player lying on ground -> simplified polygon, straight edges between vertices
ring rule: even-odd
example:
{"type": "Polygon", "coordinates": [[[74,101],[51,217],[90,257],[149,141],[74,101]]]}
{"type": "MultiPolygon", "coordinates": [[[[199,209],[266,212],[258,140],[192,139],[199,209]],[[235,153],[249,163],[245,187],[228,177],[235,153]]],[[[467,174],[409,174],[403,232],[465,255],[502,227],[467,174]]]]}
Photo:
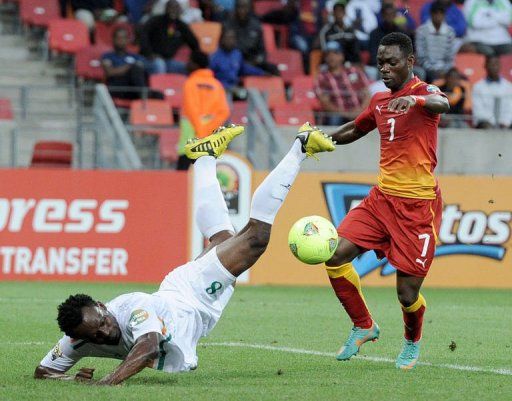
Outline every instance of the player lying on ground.
{"type": "MultiPolygon", "coordinates": [[[[290,151],[255,191],[252,201],[249,223],[235,235],[216,175],[216,157],[220,156],[232,139],[243,132],[243,127],[237,126],[222,128],[208,137],[187,145],[185,154],[192,159],[197,159],[194,169],[198,200],[196,220],[204,236],[210,239],[210,245],[198,259],[175,269],[166,276],[157,292],[149,294],[139,292],[121,295],[105,305],[83,294],[72,295],[58,307],[58,324],[65,335],[40,363],[34,374],[35,378],[74,379],[64,373],[83,357],[90,356],[115,358],[124,360],[114,371],[97,383],[111,385],[118,384],[147,367],[172,372],[192,370],[197,367],[196,347],[199,340],[211,331],[219,319],[233,292],[236,278],[254,264],[266,249],[274,219],[299,171],[301,162],[310,154],[334,150],[334,143],[320,131],[306,124],[301,127],[290,151]]],[[[85,380],[92,380],[92,369],[81,369],[75,377],[85,380]]]]}
{"type": "Polygon", "coordinates": [[[418,360],[423,318],[426,306],[425,299],[420,293],[420,288],[432,262],[442,213],[442,203],[440,191],[433,173],[436,163],[437,129],[441,113],[449,111],[449,101],[437,87],[424,83],[413,75],[414,57],[412,43],[408,36],[400,33],[390,33],[381,40],[377,56],[378,67],[388,91],[375,94],[366,110],[353,121],[342,126],[331,136],[335,143],[343,145],[356,141],[374,129],[379,128],[381,155],[378,183],[360,205],[350,211],[338,228],[339,245],[332,259],[326,263],[331,284],[337,296],[354,324],[351,334],[337,356],[338,360],[347,360],[357,353],[362,343],[379,338],[379,328],[370,315],[361,290],[359,277],[351,262],[355,258],[368,250],[375,250],[379,258],[386,257],[397,270],[397,294],[402,307],[405,330],[404,346],[396,361],[396,366],[405,369],[413,368],[418,360]]]}

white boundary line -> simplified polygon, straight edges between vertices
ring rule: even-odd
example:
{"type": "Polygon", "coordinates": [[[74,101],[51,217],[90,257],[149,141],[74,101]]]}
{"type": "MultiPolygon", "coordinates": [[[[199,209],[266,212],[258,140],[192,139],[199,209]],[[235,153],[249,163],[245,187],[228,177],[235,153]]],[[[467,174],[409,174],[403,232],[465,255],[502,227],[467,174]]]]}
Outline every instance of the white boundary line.
{"type": "MultiPolygon", "coordinates": [[[[336,354],[332,353],[310,350],[286,347],[281,347],[259,344],[251,344],[231,342],[206,342],[199,345],[225,347],[236,347],[258,349],[264,350],[285,352],[294,354],[313,355],[334,358],[336,354]]],[[[427,362],[418,362],[418,365],[423,366],[428,366],[438,368],[472,372],[481,373],[490,373],[500,375],[512,376],[512,369],[504,368],[488,368],[482,367],[451,364],[438,364],[427,362]]],[[[382,363],[395,363],[394,359],[382,357],[362,356],[356,356],[355,358],[367,361],[382,363]]]]}
{"type": "MultiPolygon", "coordinates": [[[[284,352],[288,353],[306,355],[312,355],[332,358],[336,357],[334,353],[287,347],[282,347],[260,344],[243,343],[233,342],[204,342],[199,344],[199,346],[216,347],[228,347],[247,348],[263,350],[284,352]]],[[[429,362],[418,362],[418,366],[427,366],[437,368],[471,372],[480,373],[490,373],[498,375],[512,376],[512,369],[508,368],[489,368],[474,366],[451,364],[437,364],[429,362]]],[[[12,346],[51,345],[55,343],[37,341],[15,342],[8,342],[0,342],[0,346],[12,346]]],[[[394,359],[384,357],[362,356],[355,356],[354,358],[366,361],[381,363],[395,363],[394,359]]]]}

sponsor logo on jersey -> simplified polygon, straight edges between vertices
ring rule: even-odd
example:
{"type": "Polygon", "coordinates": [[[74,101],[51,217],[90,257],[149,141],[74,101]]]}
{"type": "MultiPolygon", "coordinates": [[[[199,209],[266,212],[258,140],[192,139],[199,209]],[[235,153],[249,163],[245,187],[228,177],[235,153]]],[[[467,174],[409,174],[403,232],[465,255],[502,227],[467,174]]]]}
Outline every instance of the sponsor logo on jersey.
{"type": "MultiPolygon", "coordinates": [[[[441,226],[438,235],[440,243],[436,248],[435,257],[454,255],[473,255],[498,260],[503,260],[506,251],[504,244],[510,239],[511,231],[512,211],[494,211],[489,213],[479,210],[462,210],[459,204],[444,204],[441,226]]],[[[323,183],[324,194],[332,222],[337,226],[351,209],[357,206],[368,194],[373,185],[354,183],[323,183]]],[[[386,276],[394,273],[396,269],[388,262],[387,258],[379,260],[373,251],[368,251],[355,259],[353,263],[359,275],[363,276],[381,267],[381,275],[386,276]]]]}
{"type": "Polygon", "coordinates": [[[142,309],[137,309],[132,312],[129,321],[130,326],[135,326],[143,322],[148,319],[149,315],[149,314],[146,310],[142,309]]]}

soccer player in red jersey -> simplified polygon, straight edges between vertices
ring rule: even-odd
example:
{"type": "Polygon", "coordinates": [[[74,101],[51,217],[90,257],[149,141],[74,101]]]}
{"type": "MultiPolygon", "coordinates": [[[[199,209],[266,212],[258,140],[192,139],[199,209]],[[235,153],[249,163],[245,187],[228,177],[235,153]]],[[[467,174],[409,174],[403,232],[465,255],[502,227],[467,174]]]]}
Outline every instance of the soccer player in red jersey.
{"type": "Polygon", "coordinates": [[[371,316],[362,294],[359,277],[351,262],[357,256],[368,250],[374,250],[381,259],[384,255],[397,270],[397,294],[402,307],[405,330],[404,346],[396,362],[397,368],[412,369],[418,360],[423,318],[426,306],[425,298],[420,294],[420,288],[432,262],[442,213],[442,203],[440,191],[433,173],[436,163],[437,129],[441,114],[449,111],[449,104],[445,95],[435,86],[426,84],[413,75],[414,56],[412,43],[409,37],[401,33],[392,33],[385,36],[380,43],[377,56],[378,67],[388,91],[375,94],[367,108],[356,119],[341,126],[331,136],[336,144],[344,145],[356,141],[377,127],[380,135],[381,156],[378,183],[360,205],[351,210],[338,227],[339,245],[331,260],[326,263],[329,278],[336,295],[354,324],[351,334],[337,356],[337,360],[348,360],[359,351],[360,346],[368,341],[376,341],[379,336],[379,328],[371,316]]]}

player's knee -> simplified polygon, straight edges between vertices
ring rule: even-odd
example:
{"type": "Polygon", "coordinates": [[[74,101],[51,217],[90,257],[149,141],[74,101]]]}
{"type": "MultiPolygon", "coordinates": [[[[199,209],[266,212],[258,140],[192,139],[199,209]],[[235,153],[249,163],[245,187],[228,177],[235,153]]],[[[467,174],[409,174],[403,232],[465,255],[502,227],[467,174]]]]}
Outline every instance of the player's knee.
{"type": "Polygon", "coordinates": [[[270,238],[270,225],[263,223],[255,223],[255,225],[251,230],[251,234],[248,240],[251,254],[258,257],[262,255],[265,251],[268,245],[270,238]]]}
{"type": "Polygon", "coordinates": [[[327,267],[336,267],[350,262],[358,255],[354,255],[353,252],[349,252],[347,248],[343,246],[342,247],[341,241],[332,257],[326,262],[325,263],[327,267]]]}
{"type": "Polygon", "coordinates": [[[418,298],[419,295],[414,289],[405,287],[406,288],[399,288],[401,287],[397,288],[397,294],[400,304],[406,307],[410,306],[415,303],[418,298]]]}

